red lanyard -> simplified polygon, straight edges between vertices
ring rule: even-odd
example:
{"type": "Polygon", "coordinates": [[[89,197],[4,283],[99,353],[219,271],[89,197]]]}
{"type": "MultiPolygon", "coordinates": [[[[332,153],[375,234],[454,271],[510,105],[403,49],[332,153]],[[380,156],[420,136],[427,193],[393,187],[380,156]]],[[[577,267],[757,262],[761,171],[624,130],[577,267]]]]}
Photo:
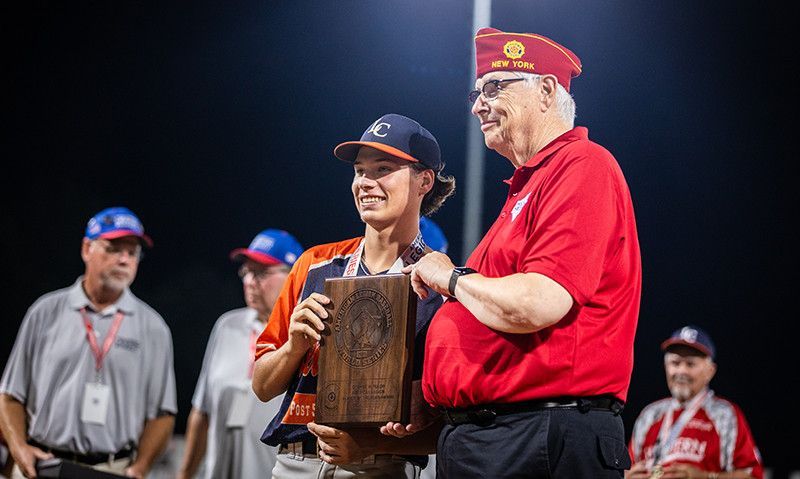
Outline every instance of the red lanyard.
{"type": "Polygon", "coordinates": [[[99,373],[102,367],[103,360],[112,347],[114,340],[121,325],[124,315],[121,311],[117,312],[113,323],[105,338],[102,351],[99,349],[93,327],[85,307],[80,310],[87,333],[86,336],[95,359],[96,367],[96,371],[99,373]]]}
{"type": "Polygon", "coordinates": [[[251,362],[249,367],[248,378],[252,379],[254,371],[255,359],[256,349],[256,345],[257,339],[259,335],[255,330],[251,330],[250,337],[250,353],[249,357],[251,362]]]}

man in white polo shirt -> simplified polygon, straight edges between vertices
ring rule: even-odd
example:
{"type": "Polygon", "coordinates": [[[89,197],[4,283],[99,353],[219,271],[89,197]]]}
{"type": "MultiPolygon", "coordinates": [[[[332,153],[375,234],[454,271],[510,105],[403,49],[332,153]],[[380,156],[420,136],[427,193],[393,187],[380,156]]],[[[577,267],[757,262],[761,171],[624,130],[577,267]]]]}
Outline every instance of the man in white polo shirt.
{"type": "Polygon", "coordinates": [[[238,273],[242,281],[246,308],[235,309],[224,314],[217,320],[208,342],[201,372],[196,386],[186,432],[186,445],[178,479],[188,479],[194,477],[205,454],[204,479],[226,479],[268,477],[276,461],[277,448],[263,444],[260,439],[264,424],[270,421],[278,412],[283,396],[276,397],[266,403],[259,401],[251,386],[256,339],[264,328],[291,268],[303,251],[298,241],[285,230],[267,229],[258,234],[247,248],[234,249],[231,253],[231,259],[242,263],[238,273]]]}
{"type": "Polygon", "coordinates": [[[81,250],[86,272],[72,286],[45,294],[30,307],[23,321],[0,383],[0,426],[16,464],[11,478],[36,477],[36,461],[55,456],[81,463],[97,469],[139,478],[144,477],[170,438],[177,410],[171,333],[161,316],[132,293],[129,287],[135,278],[142,253],[142,244],[153,246],[139,219],[127,208],[115,207],[103,210],[89,220],[81,250]]]}

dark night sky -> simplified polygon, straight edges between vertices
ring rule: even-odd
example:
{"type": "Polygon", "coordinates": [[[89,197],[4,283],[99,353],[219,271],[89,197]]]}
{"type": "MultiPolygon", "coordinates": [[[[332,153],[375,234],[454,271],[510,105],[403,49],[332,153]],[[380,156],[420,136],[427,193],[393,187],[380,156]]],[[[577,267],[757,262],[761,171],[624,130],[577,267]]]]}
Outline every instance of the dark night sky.
{"type": "MultiPolygon", "coordinates": [[[[392,111],[414,117],[438,136],[450,173],[463,182],[470,71],[471,1],[322,1],[258,2],[29,2],[24,11],[4,11],[6,63],[2,236],[7,299],[0,345],[0,364],[5,361],[26,308],[42,293],[69,285],[83,271],[78,249],[88,217],[106,206],[127,205],[139,215],[156,244],[142,264],[133,291],[163,315],[174,335],[180,411],[177,430],[182,432],[207,338],[214,320],[223,312],[243,304],[239,281],[226,255],[266,226],[291,230],[306,247],[360,234],[349,191],[351,169],[331,156],[333,145],[355,138],[379,115],[392,111]]],[[[719,6],[686,0],[674,2],[494,1],[492,26],[510,31],[540,32],[566,45],[581,57],[585,73],[573,81],[579,125],[589,126],[590,136],[616,154],[634,197],[643,259],[644,283],[632,386],[624,417],[628,431],[642,406],[667,394],[658,345],[673,329],[691,321],[707,329],[717,341],[720,370],[712,387],[742,405],[768,465],[778,472],[800,466],[789,436],[799,429],[794,404],[797,360],[792,352],[795,312],[789,308],[791,276],[798,255],[789,249],[789,174],[787,165],[790,132],[781,120],[790,93],[788,29],[767,3],[719,6]]],[[[489,226],[503,201],[511,164],[491,151],[487,155],[483,227],[489,226]]],[[[460,260],[464,194],[460,191],[433,219],[447,232],[453,257],[460,260]]]]}

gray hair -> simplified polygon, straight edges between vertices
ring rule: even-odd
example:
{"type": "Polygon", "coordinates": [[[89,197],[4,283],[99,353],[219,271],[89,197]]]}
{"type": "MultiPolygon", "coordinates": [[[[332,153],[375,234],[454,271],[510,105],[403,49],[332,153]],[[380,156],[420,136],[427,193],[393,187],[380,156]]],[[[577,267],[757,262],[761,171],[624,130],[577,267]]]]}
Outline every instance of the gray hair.
{"type": "MultiPolygon", "coordinates": [[[[559,83],[557,83],[556,98],[556,104],[555,102],[556,111],[561,119],[571,128],[573,128],[576,115],[576,104],[570,93],[559,83]]],[[[525,80],[525,84],[531,87],[538,85],[543,75],[515,71],[514,73],[516,76],[525,80]]]]}

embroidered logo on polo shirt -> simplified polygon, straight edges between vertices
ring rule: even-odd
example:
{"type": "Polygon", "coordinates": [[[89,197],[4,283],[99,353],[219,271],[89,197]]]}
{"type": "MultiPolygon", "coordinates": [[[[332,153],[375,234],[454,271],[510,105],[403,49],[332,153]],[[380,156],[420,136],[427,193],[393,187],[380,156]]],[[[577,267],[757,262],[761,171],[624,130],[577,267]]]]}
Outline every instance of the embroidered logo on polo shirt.
{"type": "Polygon", "coordinates": [[[139,350],[140,346],[140,342],[138,340],[120,337],[115,340],[114,346],[131,352],[135,352],[139,350]]]}
{"type": "Polygon", "coordinates": [[[514,221],[524,206],[525,206],[529,199],[531,193],[529,192],[526,196],[521,199],[516,203],[511,212],[512,219],[512,223],[514,221]]]}

